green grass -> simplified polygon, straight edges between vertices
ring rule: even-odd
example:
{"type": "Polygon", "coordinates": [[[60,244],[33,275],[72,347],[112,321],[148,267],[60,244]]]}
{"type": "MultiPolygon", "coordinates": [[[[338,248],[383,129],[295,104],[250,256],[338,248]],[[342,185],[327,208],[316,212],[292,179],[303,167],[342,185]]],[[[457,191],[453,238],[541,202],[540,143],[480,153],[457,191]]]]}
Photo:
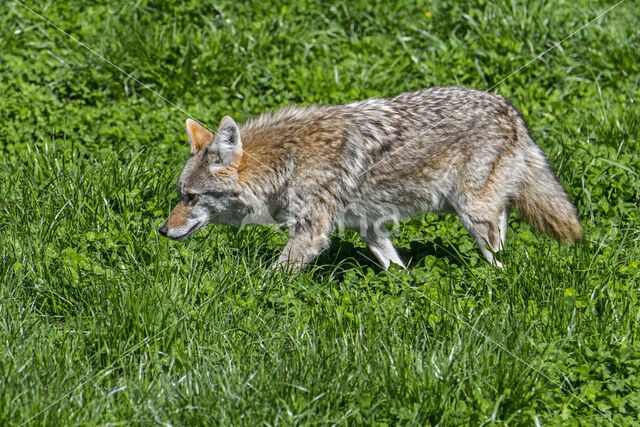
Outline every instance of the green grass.
{"type": "Polygon", "coordinates": [[[427,215],[401,222],[393,238],[410,268],[381,271],[362,242],[350,231],[339,231],[316,263],[299,275],[274,274],[267,268],[286,242],[286,233],[268,227],[234,228],[213,225],[182,244],[159,237],[156,231],[176,201],[175,182],[189,150],[183,128],[186,115],[11,0],[0,4],[0,416],[0,424],[235,424],[505,424],[634,425],[640,417],[640,302],[639,297],[640,239],[640,14],[636,2],[627,1],[502,82],[504,78],[614,4],[606,1],[355,1],[279,3],[193,0],[182,2],[45,1],[24,3],[213,129],[224,114],[240,120],[291,103],[343,103],[372,96],[389,96],[433,85],[458,85],[493,90],[508,97],[522,112],[580,212],[587,237],[581,246],[560,246],[512,216],[502,271],[486,265],[456,217],[427,215]]]}

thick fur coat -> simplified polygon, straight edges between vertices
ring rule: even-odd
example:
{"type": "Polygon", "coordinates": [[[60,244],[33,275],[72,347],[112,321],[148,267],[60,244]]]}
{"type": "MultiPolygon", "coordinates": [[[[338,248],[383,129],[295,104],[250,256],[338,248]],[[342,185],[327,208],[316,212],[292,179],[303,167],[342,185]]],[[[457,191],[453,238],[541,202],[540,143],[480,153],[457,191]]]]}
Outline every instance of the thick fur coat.
{"type": "Polygon", "coordinates": [[[161,234],[174,239],[183,239],[210,222],[233,225],[275,221],[289,228],[291,236],[275,266],[297,271],[316,256],[328,243],[327,235],[336,227],[350,227],[359,232],[384,269],[392,262],[402,265],[385,228],[385,223],[426,212],[456,212],[489,263],[499,265],[493,254],[503,248],[510,209],[515,205],[534,227],[560,240],[579,240],[582,236],[582,229],[574,207],[555,175],[542,150],[535,144],[521,115],[507,100],[498,95],[457,87],[439,87],[408,93],[389,99],[374,98],[341,106],[288,107],[256,118],[239,127],[230,117],[224,117],[215,136],[193,120],[187,120],[187,134],[191,143],[191,152],[177,185],[180,201],[160,230],[161,234]]]}

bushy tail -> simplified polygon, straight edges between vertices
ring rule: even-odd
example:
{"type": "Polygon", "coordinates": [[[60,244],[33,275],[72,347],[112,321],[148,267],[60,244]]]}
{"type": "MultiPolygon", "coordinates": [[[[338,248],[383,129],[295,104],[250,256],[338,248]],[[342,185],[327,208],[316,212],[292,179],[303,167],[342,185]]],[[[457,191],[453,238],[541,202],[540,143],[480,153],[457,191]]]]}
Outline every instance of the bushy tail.
{"type": "Polygon", "coordinates": [[[515,200],[516,205],[521,213],[526,217],[532,226],[562,242],[567,241],[578,241],[582,239],[583,235],[582,227],[578,218],[575,206],[571,202],[540,148],[531,140],[533,147],[529,150],[529,156],[526,160],[526,168],[524,172],[523,181],[520,193],[515,200]]]}

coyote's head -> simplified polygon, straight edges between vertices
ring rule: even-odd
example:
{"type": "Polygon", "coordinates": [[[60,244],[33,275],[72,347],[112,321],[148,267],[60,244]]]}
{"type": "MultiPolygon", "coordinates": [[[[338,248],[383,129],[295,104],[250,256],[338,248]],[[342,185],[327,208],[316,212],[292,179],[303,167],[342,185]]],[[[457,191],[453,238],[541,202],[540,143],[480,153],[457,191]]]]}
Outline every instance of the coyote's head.
{"type": "Polygon", "coordinates": [[[231,117],[224,117],[215,136],[201,125],[188,118],[186,122],[186,130],[191,146],[191,153],[181,174],[177,188],[180,201],[159,230],[161,235],[177,240],[185,239],[202,227],[211,222],[230,225],[241,225],[248,209],[243,190],[238,181],[238,168],[242,155],[242,144],[238,127],[231,117]]]}

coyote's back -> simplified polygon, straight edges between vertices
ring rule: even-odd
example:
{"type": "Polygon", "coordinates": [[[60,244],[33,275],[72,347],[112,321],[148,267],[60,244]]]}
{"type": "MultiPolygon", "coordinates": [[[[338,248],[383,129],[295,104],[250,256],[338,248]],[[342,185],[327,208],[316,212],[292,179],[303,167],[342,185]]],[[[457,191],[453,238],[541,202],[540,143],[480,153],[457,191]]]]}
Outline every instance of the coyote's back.
{"type": "MultiPolygon", "coordinates": [[[[289,227],[291,238],[277,264],[297,269],[314,257],[327,243],[327,233],[337,226],[356,228],[385,269],[392,262],[402,264],[385,230],[384,223],[424,212],[456,212],[488,261],[497,264],[492,255],[503,247],[510,210],[515,204],[534,226],[560,240],[579,240],[583,233],[575,210],[541,150],[534,142],[522,117],[512,105],[501,96],[462,88],[447,87],[426,89],[389,99],[371,99],[341,106],[289,107],[250,121],[239,129],[231,119],[223,120],[217,136],[202,132],[193,121],[187,125],[193,153],[180,180],[179,189],[191,188],[194,196],[209,200],[195,205],[201,210],[197,228],[208,222],[245,223],[247,216],[264,213],[289,227]],[[219,196],[233,192],[233,197],[219,196]]],[[[163,232],[172,238],[170,229],[171,215],[163,232]]],[[[186,208],[181,207],[178,213],[182,219],[186,208]]],[[[183,229],[190,234],[195,226],[183,229]]]]}

